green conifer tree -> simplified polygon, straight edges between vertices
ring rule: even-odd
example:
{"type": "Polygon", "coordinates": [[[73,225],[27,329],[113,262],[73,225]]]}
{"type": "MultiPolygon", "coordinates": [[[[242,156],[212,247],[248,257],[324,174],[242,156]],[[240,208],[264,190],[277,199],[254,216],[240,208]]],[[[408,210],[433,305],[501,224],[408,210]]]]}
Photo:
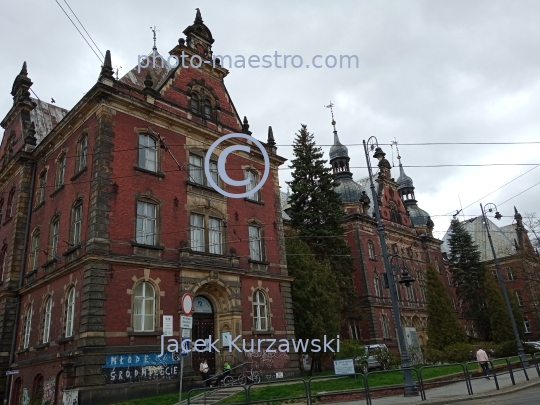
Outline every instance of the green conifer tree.
{"type": "Polygon", "coordinates": [[[448,244],[450,248],[449,256],[449,266],[456,289],[456,295],[464,302],[464,312],[466,317],[475,319],[479,330],[486,340],[491,335],[489,317],[486,311],[484,295],[486,269],[484,265],[481,261],[481,255],[477,245],[475,245],[471,236],[459,220],[453,219],[450,226],[448,244]]]}
{"type": "Polygon", "coordinates": [[[523,312],[520,306],[516,295],[516,291],[512,290],[508,290],[509,299],[516,324],[520,338],[524,341],[525,326],[524,328],[524,317],[523,312]]]}
{"type": "Polygon", "coordinates": [[[491,338],[494,342],[499,343],[515,340],[510,319],[499,284],[495,280],[492,273],[489,271],[485,271],[485,291],[484,291],[491,327],[491,338]]]}
{"type": "Polygon", "coordinates": [[[350,254],[350,249],[343,237],[345,230],[343,223],[345,214],[340,197],[334,190],[338,183],[330,168],[326,166],[327,161],[323,159],[323,152],[315,143],[313,135],[308,132],[306,125],[302,125],[294,141],[293,148],[294,158],[291,162],[293,180],[289,182],[291,193],[289,198],[291,225],[308,245],[319,261],[328,261],[340,289],[343,307],[342,313],[345,319],[356,320],[361,318],[361,314],[358,295],[352,281],[352,275],[354,271],[354,264],[350,254]]]}
{"type": "Polygon", "coordinates": [[[426,285],[427,307],[428,319],[427,323],[428,343],[428,347],[437,350],[443,350],[454,343],[467,343],[467,336],[464,328],[459,322],[455,314],[450,296],[439,275],[433,267],[428,266],[426,273],[426,285]]]}

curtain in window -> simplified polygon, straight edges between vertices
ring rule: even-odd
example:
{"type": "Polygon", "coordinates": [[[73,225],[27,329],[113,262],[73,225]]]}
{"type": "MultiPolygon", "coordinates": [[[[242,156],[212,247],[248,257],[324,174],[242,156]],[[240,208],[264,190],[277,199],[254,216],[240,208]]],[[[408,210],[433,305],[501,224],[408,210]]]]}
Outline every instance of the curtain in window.
{"type": "Polygon", "coordinates": [[[157,171],[157,143],[155,139],[147,135],[142,135],[142,133],[139,137],[139,161],[138,163],[139,167],[152,171],[157,171]]]}
{"type": "Polygon", "coordinates": [[[189,172],[190,176],[189,180],[195,183],[200,184],[204,184],[203,169],[203,160],[201,157],[194,155],[189,156],[190,163],[189,172]]]}
{"type": "Polygon", "coordinates": [[[211,218],[209,220],[209,253],[218,254],[222,254],[222,237],[221,222],[219,219],[211,218]]]}
{"type": "Polygon", "coordinates": [[[133,327],[135,331],[154,331],[155,327],[155,291],[152,285],[146,282],[142,282],[135,287],[134,296],[133,327]]]}
{"type": "Polygon", "coordinates": [[[253,226],[249,226],[249,240],[250,254],[250,258],[253,260],[261,261],[262,259],[261,245],[260,232],[260,228],[253,226]]]}
{"type": "Polygon", "coordinates": [[[137,218],[136,231],[137,229],[136,239],[137,243],[149,245],[156,245],[156,226],[157,208],[155,204],[139,201],[137,204],[137,218]]]}
{"type": "Polygon", "coordinates": [[[205,252],[204,223],[204,218],[202,215],[192,214],[191,213],[190,220],[191,247],[192,250],[196,251],[205,252]]]}

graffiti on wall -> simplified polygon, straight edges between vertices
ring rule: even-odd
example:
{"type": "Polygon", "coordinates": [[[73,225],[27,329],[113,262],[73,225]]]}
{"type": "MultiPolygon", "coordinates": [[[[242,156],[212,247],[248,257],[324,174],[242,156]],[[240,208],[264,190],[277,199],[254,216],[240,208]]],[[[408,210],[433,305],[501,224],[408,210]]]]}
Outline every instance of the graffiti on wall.
{"type": "Polygon", "coordinates": [[[289,361],[289,357],[288,353],[280,352],[276,352],[257,351],[253,352],[245,352],[245,361],[254,363],[252,368],[261,370],[272,369],[280,369],[287,368],[289,361]]]}
{"type": "Polygon", "coordinates": [[[79,390],[64,390],[63,393],[62,401],[62,405],[78,405],[78,396],[79,390]]]}
{"type": "Polygon", "coordinates": [[[130,354],[118,354],[106,356],[106,363],[103,367],[103,373],[105,376],[107,384],[159,380],[164,380],[177,379],[179,371],[179,360],[176,354],[169,352],[158,358],[158,353],[130,354]]]}
{"type": "Polygon", "coordinates": [[[55,376],[44,382],[44,384],[43,403],[47,403],[48,400],[52,405],[54,403],[55,399],[55,384],[56,386],[55,376]]]}

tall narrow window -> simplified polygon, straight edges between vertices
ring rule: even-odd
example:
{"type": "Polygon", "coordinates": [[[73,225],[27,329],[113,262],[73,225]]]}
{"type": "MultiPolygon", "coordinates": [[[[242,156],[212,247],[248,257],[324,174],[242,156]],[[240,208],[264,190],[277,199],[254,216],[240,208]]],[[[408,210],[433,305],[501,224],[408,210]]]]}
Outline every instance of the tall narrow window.
{"type": "Polygon", "coordinates": [[[520,292],[516,291],[515,292],[515,293],[519,306],[524,306],[524,304],[522,296],[520,292]]]}
{"type": "Polygon", "coordinates": [[[415,303],[416,301],[416,300],[413,287],[412,285],[407,286],[409,287],[405,287],[408,301],[411,305],[415,303]]]}
{"type": "Polygon", "coordinates": [[[204,184],[203,169],[203,158],[199,156],[190,154],[189,159],[190,163],[189,172],[190,178],[189,180],[195,183],[200,184],[204,184]]]}
{"type": "Polygon", "coordinates": [[[370,240],[369,239],[367,243],[368,245],[368,253],[369,259],[375,260],[376,256],[375,255],[375,251],[373,242],[370,240]]]}
{"type": "Polygon", "coordinates": [[[36,203],[37,205],[43,202],[44,202],[45,197],[46,183],[46,171],[43,171],[39,176],[38,183],[38,187],[36,193],[36,203]]]}
{"type": "Polygon", "coordinates": [[[134,291],[133,329],[138,332],[154,331],[155,325],[155,289],[149,282],[142,282],[137,285],[134,291]]]}
{"type": "Polygon", "coordinates": [[[151,171],[157,172],[157,162],[158,156],[157,141],[152,137],[148,135],[144,134],[139,134],[139,148],[138,167],[151,171]]]}
{"type": "Polygon", "coordinates": [[[65,310],[66,318],[64,334],[65,334],[65,337],[69,337],[73,336],[74,327],[75,305],[75,288],[71,287],[67,295],[65,310]]]}
{"type": "Polygon", "coordinates": [[[440,275],[440,269],[438,259],[435,260],[435,266],[436,270],[440,275]]]}
{"type": "Polygon", "coordinates": [[[265,295],[261,290],[256,290],[253,296],[253,307],[254,325],[254,329],[258,331],[263,331],[268,329],[268,320],[267,301],[265,295]]]}
{"type": "Polygon", "coordinates": [[[47,343],[49,342],[50,330],[51,323],[52,309],[52,299],[49,295],[46,300],[44,307],[43,318],[43,334],[42,341],[43,343],[47,343]]]}
{"type": "Polygon", "coordinates": [[[249,240],[250,256],[251,260],[262,261],[262,253],[261,234],[261,230],[259,227],[250,225],[249,228],[249,240]]]}
{"type": "Polygon", "coordinates": [[[418,272],[417,274],[418,274],[419,287],[420,291],[421,301],[425,303],[426,301],[426,292],[425,281],[424,276],[422,272],[418,272]]]}
{"type": "Polygon", "coordinates": [[[452,283],[449,271],[446,271],[446,276],[448,285],[451,286],[452,286],[452,283]]]}
{"type": "Polygon", "coordinates": [[[0,200],[0,227],[2,224],[2,216],[4,203],[4,199],[2,197],[0,200]]]}
{"type": "Polygon", "coordinates": [[[375,295],[376,297],[380,297],[382,296],[381,292],[380,283],[380,279],[378,274],[377,271],[374,275],[374,285],[375,295]]]}
{"type": "Polygon", "coordinates": [[[72,244],[76,246],[81,243],[82,221],[82,203],[79,202],[74,206],[72,214],[72,244]]]}
{"type": "Polygon", "coordinates": [[[507,274],[507,277],[508,281],[512,281],[516,280],[516,277],[514,271],[512,267],[508,267],[506,270],[507,274]]]}
{"type": "Polygon", "coordinates": [[[31,328],[32,314],[32,307],[28,306],[25,312],[23,320],[23,349],[27,349],[29,346],[31,328]]]}
{"type": "Polygon", "coordinates": [[[209,218],[209,253],[218,254],[222,254],[222,239],[221,220],[214,218],[209,218]]]}
{"type": "Polygon", "coordinates": [[[5,244],[0,252],[0,256],[1,274],[1,281],[4,281],[5,273],[7,270],[7,258],[8,260],[7,245],[5,244]]]}
{"type": "Polygon", "coordinates": [[[359,328],[356,322],[352,322],[354,323],[349,323],[349,329],[350,339],[355,340],[360,340],[361,337],[359,328]]]}
{"type": "Polygon", "coordinates": [[[385,338],[389,338],[391,337],[390,333],[390,329],[387,316],[386,314],[381,314],[381,322],[383,333],[383,337],[385,338]]]}
{"type": "Polygon", "coordinates": [[[194,251],[205,252],[204,224],[204,216],[196,214],[190,214],[190,227],[191,245],[191,249],[194,251]]]}
{"type": "Polygon", "coordinates": [[[38,268],[39,255],[40,249],[40,233],[41,232],[37,231],[32,235],[31,246],[29,265],[29,270],[33,270],[38,268]]]}
{"type": "Polygon", "coordinates": [[[66,165],[66,157],[64,154],[58,158],[57,163],[56,184],[56,188],[60,187],[64,185],[64,181],[66,165]]]}
{"type": "Polygon", "coordinates": [[[138,201],[137,204],[136,238],[137,243],[148,245],[156,245],[156,233],[157,211],[157,206],[154,204],[142,201],[138,201]]]}
{"type": "Polygon", "coordinates": [[[212,111],[211,102],[208,100],[207,99],[204,103],[204,118],[208,120],[212,118],[212,111]]]}
{"type": "Polygon", "coordinates": [[[524,333],[531,333],[531,327],[530,322],[528,318],[529,317],[524,317],[524,333]]]}
{"type": "Polygon", "coordinates": [[[53,221],[51,225],[51,241],[50,258],[53,259],[57,257],[58,255],[59,233],[59,219],[58,217],[53,220],[53,221]]]}
{"type": "Polygon", "coordinates": [[[13,217],[13,209],[15,193],[15,189],[12,189],[8,197],[7,205],[6,220],[13,217]]]}
{"type": "Polygon", "coordinates": [[[199,95],[196,93],[192,93],[191,97],[190,104],[191,111],[195,114],[199,114],[200,108],[200,104],[199,95]]]}
{"type": "MultiPolygon", "coordinates": [[[[248,192],[252,190],[257,186],[259,181],[257,173],[254,172],[250,170],[245,170],[245,179],[249,180],[249,182],[246,186],[246,192],[248,192]]],[[[260,190],[258,190],[258,191],[248,196],[247,198],[254,201],[260,201],[260,190]]]]}
{"type": "Polygon", "coordinates": [[[83,170],[86,166],[87,157],[88,141],[88,137],[85,135],[79,142],[77,146],[77,155],[75,168],[75,172],[77,173],[83,170]]]}
{"type": "Polygon", "coordinates": [[[219,181],[218,168],[217,162],[213,161],[210,161],[210,173],[213,181],[218,185],[219,185],[219,181]]]}

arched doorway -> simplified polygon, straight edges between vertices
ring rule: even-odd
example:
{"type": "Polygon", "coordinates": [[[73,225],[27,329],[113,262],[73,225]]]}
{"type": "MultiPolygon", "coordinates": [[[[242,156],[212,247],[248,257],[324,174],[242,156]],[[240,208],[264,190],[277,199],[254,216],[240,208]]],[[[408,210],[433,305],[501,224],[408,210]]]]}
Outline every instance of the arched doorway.
{"type": "MultiPolygon", "coordinates": [[[[210,301],[204,296],[198,296],[194,298],[194,308],[192,334],[192,341],[194,342],[200,339],[208,340],[211,335],[213,340],[218,339],[215,337],[214,314],[213,306],[210,301]]],[[[201,360],[206,359],[211,374],[216,373],[215,364],[215,353],[212,351],[197,352],[193,351],[192,356],[193,367],[198,371],[201,360]]]]}
{"type": "Polygon", "coordinates": [[[54,405],[62,405],[63,397],[62,399],[62,394],[64,387],[63,371],[61,371],[57,374],[56,378],[55,391],[55,400],[54,405]]]}
{"type": "Polygon", "coordinates": [[[11,405],[20,405],[22,401],[22,380],[19,376],[19,378],[17,378],[13,386],[12,397],[11,405]]]}

